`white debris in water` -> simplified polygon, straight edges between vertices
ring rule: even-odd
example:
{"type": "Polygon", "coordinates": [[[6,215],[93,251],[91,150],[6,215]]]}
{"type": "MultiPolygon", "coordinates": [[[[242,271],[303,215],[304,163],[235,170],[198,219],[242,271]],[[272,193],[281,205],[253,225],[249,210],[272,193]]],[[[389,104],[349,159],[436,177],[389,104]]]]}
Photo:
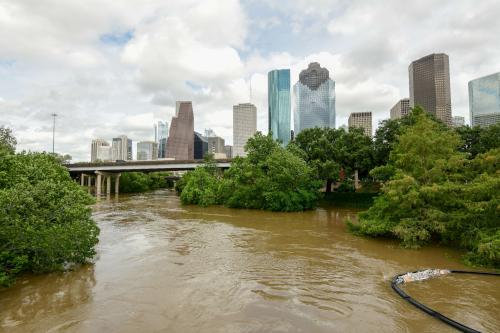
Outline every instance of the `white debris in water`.
{"type": "Polygon", "coordinates": [[[424,280],[448,274],[452,273],[451,272],[450,270],[438,269],[429,269],[425,270],[416,272],[410,272],[398,277],[397,282],[398,283],[405,283],[424,280]]]}

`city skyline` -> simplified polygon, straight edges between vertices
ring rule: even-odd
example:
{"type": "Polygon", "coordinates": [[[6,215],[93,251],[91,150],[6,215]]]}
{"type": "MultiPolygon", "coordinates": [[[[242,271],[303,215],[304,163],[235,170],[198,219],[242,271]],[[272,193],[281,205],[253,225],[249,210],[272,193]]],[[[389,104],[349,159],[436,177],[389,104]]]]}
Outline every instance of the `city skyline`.
{"type": "Polygon", "coordinates": [[[330,71],[336,82],[337,128],[346,123],[349,113],[367,110],[373,111],[373,125],[389,117],[389,109],[400,99],[408,96],[407,68],[411,61],[432,53],[447,53],[450,59],[451,102],[454,116],[463,116],[469,124],[468,81],[500,71],[500,46],[495,43],[500,25],[494,14],[500,10],[499,2],[445,1],[432,5],[433,13],[445,19],[438,21],[432,16],[426,16],[430,4],[425,2],[403,3],[392,1],[381,3],[352,2],[340,5],[337,1],[292,2],[278,5],[273,1],[183,1],[166,5],[160,1],[152,1],[146,5],[132,6],[126,2],[98,7],[96,2],[62,2],[56,12],[42,0],[38,7],[22,1],[5,1],[0,6],[4,14],[0,19],[0,117],[3,124],[12,128],[19,139],[18,150],[51,151],[51,113],[58,113],[55,148],[58,153],[70,153],[76,161],[90,160],[89,142],[96,138],[110,139],[122,133],[137,141],[154,139],[150,126],[158,120],[169,121],[175,112],[175,100],[192,100],[196,111],[194,129],[201,132],[206,128],[213,128],[228,144],[232,144],[231,114],[233,105],[251,101],[258,109],[258,130],[267,133],[267,73],[272,69],[289,68],[291,83],[297,82],[299,72],[311,62],[318,62],[330,71]],[[391,14],[396,18],[391,24],[379,21],[378,16],[391,14]],[[74,11],[81,13],[82,19],[68,22],[66,18],[74,11]],[[483,47],[489,48],[487,53],[476,52],[483,47]],[[182,40],[183,49],[173,47],[182,40]],[[220,15],[231,19],[221,22],[220,15]],[[405,28],[392,29],[398,23],[405,28]]]}

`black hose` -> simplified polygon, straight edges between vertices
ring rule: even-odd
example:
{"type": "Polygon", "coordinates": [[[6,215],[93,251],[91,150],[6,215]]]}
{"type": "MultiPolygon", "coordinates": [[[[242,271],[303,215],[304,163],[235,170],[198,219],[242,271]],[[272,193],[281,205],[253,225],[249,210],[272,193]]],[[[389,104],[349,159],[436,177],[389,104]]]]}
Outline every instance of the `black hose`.
{"type": "MultiPolygon", "coordinates": [[[[399,287],[400,284],[404,283],[400,277],[408,273],[406,273],[397,275],[392,279],[391,286],[394,291],[400,296],[407,301],[416,307],[424,312],[449,325],[462,332],[469,333],[481,333],[478,331],[462,324],[452,319],[447,317],[417,301],[407,294],[401,289],[399,287]]],[[[464,270],[449,270],[450,273],[470,274],[491,275],[500,276],[500,273],[492,272],[462,271],[464,270]]]]}

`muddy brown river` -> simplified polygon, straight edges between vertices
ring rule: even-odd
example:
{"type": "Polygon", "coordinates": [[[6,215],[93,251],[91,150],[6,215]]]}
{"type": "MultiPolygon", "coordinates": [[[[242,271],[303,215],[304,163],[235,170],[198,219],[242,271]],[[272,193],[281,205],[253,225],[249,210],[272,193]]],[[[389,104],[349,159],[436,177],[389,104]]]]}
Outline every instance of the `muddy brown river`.
{"type": "MultiPolygon", "coordinates": [[[[397,296],[390,287],[390,279],[397,273],[423,268],[466,268],[459,262],[460,252],[445,248],[433,247],[417,250],[404,250],[394,242],[356,237],[346,231],[344,220],[355,217],[356,210],[323,207],[305,213],[276,213],[215,207],[207,208],[182,206],[173,192],[159,191],[153,193],[125,196],[109,201],[103,200],[94,206],[94,216],[102,231],[95,263],[70,272],[21,277],[12,288],[0,291],[0,331],[7,332],[348,332],[455,332],[451,328],[424,314],[397,296]]],[[[453,275],[408,285],[405,291],[444,314],[476,329],[486,332],[500,332],[500,281],[499,277],[453,275]]]]}

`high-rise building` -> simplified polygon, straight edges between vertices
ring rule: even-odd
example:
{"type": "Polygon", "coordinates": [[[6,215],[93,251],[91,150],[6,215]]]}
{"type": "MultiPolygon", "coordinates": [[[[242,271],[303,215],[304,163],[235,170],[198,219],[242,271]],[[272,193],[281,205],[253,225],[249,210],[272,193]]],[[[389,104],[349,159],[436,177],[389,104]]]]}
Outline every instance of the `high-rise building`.
{"type": "Polygon", "coordinates": [[[230,145],[225,145],[224,147],[225,153],[227,158],[231,159],[233,155],[232,150],[233,147],[230,145]]]}
{"type": "Polygon", "coordinates": [[[112,139],[112,160],[132,160],[132,140],[127,138],[127,136],[123,135],[112,139]]]}
{"type": "Polygon", "coordinates": [[[460,127],[465,125],[465,118],[462,116],[453,116],[452,121],[452,126],[455,127],[460,127]]]}
{"type": "Polygon", "coordinates": [[[469,89],[469,102],[471,126],[480,126],[485,127],[500,122],[500,72],[470,81],[468,85],[469,89]]]}
{"type": "Polygon", "coordinates": [[[412,62],[409,67],[410,106],[412,108],[417,105],[423,107],[425,111],[431,113],[446,124],[451,126],[451,119],[452,117],[451,104],[449,59],[448,55],[441,53],[439,54],[432,54],[412,62]]]}
{"type": "Polygon", "coordinates": [[[304,129],[317,127],[324,128],[324,127],[335,128],[335,119],[336,115],[335,106],[335,82],[329,76],[329,72],[326,68],[322,68],[319,63],[314,62],[309,64],[308,68],[300,73],[299,80],[294,86],[295,107],[294,112],[294,135],[296,136],[304,129]]]}
{"type": "Polygon", "coordinates": [[[400,100],[391,108],[390,113],[390,118],[393,119],[398,119],[403,117],[409,114],[411,109],[410,108],[410,102],[409,98],[405,98],[400,100]]]}
{"type": "Polygon", "coordinates": [[[166,141],[168,137],[168,122],[159,121],[154,125],[155,133],[155,142],[158,143],[158,158],[165,158],[166,156],[166,141]]]}
{"type": "Polygon", "coordinates": [[[203,159],[206,154],[207,154],[208,150],[208,142],[206,137],[205,137],[201,134],[197,132],[194,132],[194,159],[203,159]]]}
{"type": "Polygon", "coordinates": [[[215,137],[216,135],[213,129],[209,128],[207,129],[205,129],[205,138],[215,137]]]}
{"type": "Polygon", "coordinates": [[[223,138],[216,136],[212,137],[207,137],[208,143],[208,152],[213,154],[220,153],[224,153],[225,155],[224,145],[225,147],[225,141],[223,138]]]}
{"type": "Polygon", "coordinates": [[[248,103],[233,105],[233,157],[238,156],[246,156],[244,149],[247,140],[255,134],[257,130],[257,110],[254,104],[248,103]]]}
{"type": "Polygon", "coordinates": [[[177,160],[190,160],[194,159],[194,117],[193,113],[192,102],[188,101],[181,102],[177,101],[176,104],[176,113],[171,122],[169,134],[167,141],[167,158],[173,158],[177,160]]]}
{"type": "Polygon", "coordinates": [[[151,141],[142,141],[137,143],[137,160],[156,160],[158,157],[158,143],[151,141]]]}
{"type": "Polygon", "coordinates": [[[353,112],[355,113],[351,113],[348,120],[348,124],[349,128],[351,127],[362,128],[364,131],[365,135],[372,137],[372,112],[353,112]]]}
{"type": "MultiPolygon", "coordinates": [[[[91,162],[95,162],[104,161],[102,158],[102,151],[103,151],[101,147],[108,147],[110,146],[108,142],[102,139],[93,139],[91,145],[91,162]]],[[[105,160],[110,160],[111,158],[109,157],[105,160]]]]}
{"type": "Polygon", "coordinates": [[[291,119],[290,81],[290,69],[281,69],[268,72],[268,128],[274,139],[280,140],[285,147],[290,142],[291,119]]]}

